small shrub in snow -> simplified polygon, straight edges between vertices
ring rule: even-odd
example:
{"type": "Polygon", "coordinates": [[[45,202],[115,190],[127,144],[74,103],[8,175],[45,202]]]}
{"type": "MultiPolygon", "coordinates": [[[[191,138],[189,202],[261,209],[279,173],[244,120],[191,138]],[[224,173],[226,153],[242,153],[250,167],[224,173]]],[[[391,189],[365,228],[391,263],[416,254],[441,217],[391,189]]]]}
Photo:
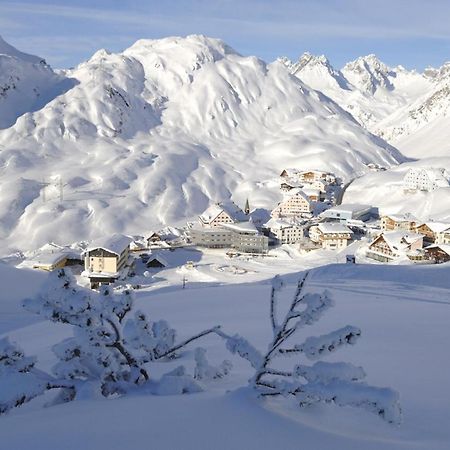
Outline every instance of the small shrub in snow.
{"type": "Polygon", "coordinates": [[[321,294],[305,293],[304,291],[307,274],[299,282],[288,311],[282,319],[278,320],[277,308],[278,304],[277,295],[284,285],[277,276],[272,283],[270,302],[270,316],[273,333],[273,337],[265,353],[260,352],[244,338],[238,335],[230,336],[220,330],[216,330],[227,342],[227,347],[232,353],[237,354],[248,361],[256,371],[249,383],[262,396],[294,396],[301,406],[322,402],[334,403],[340,406],[351,406],[363,408],[376,413],[390,423],[400,423],[401,417],[398,394],[390,389],[370,386],[361,381],[365,378],[365,370],[348,363],[333,363],[318,361],[311,365],[298,364],[291,370],[281,370],[276,367],[276,361],[291,355],[302,355],[308,360],[317,360],[345,346],[354,344],[361,335],[361,331],[351,325],[321,336],[308,338],[299,344],[289,345],[298,330],[306,326],[314,324],[332,305],[330,294],[326,291],[321,294]]]}
{"type": "MultiPolygon", "coordinates": [[[[52,321],[73,326],[73,336],[53,346],[53,350],[58,359],[51,375],[34,368],[35,360],[24,356],[23,352],[7,340],[0,340],[0,413],[26,402],[50,389],[60,389],[59,394],[54,403],[71,401],[97,389],[104,396],[124,394],[149,380],[148,363],[173,357],[177,352],[191,342],[216,331],[216,327],[206,330],[180,343],[176,344],[176,332],[164,321],[151,322],[142,312],[136,312],[133,317],[129,317],[133,307],[133,293],[129,288],[117,293],[109,287],[104,287],[98,293],[79,287],[70,272],[60,269],[50,275],[50,282],[38,297],[24,301],[25,308],[52,321]]],[[[161,379],[162,386],[159,391],[171,391],[170,386],[174,387],[175,392],[196,392],[199,388],[193,377],[173,372],[161,379]]],[[[203,367],[205,374],[210,375],[212,367],[203,367]]]]}
{"type": "Polygon", "coordinates": [[[217,367],[210,365],[206,357],[206,350],[202,348],[197,348],[194,354],[194,358],[196,362],[196,365],[194,373],[194,378],[198,380],[203,380],[207,381],[222,378],[228,374],[231,370],[232,366],[231,361],[225,360],[217,367]]]}

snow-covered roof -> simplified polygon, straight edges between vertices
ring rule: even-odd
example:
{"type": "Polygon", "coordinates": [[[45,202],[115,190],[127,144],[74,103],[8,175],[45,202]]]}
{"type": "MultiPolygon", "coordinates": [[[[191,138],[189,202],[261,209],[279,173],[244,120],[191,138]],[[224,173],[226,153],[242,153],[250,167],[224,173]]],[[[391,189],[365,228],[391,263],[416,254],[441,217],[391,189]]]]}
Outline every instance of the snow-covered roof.
{"type": "Polygon", "coordinates": [[[426,250],[438,248],[440,249],[448,255],[450,256],[450,245],[448,244],[435,244],[428,246],[424,249],[426,250]]]}
{"type": "Polygon", "coordinates": [[[436,233],[440,233],[450,228],[450,223],[448,223],[429,221],[431,222],[426,222],[425,224],[432,232],[436,233]]]}
{"type": "Polygon", "coordinates": [[[345,204],[337,205],[323,212],[339,211],[337,212],[348,212],[355,213],[362,212],[372,209],[371,205],[354,203],[347,203],[345,204]]]}
{"type": "Polygon", "coordinates": [[[302,190],[306,195],[311,196],[315,196],[319,197],[320,195],[320,190],[315,188],[303,186],[302,190]]]}
{"type": "Polygon", "coordinates": [[[222,212],[224,212],[235,222],[247,221],[247,217],[243,211],[232,201],[224,201],[210,206],[205,212],[200,215],[200,220],[204,223],[210,223],[222,212]]]}
{"type": "Polygon", "coordinates": [[[293,168],[286,168],[288,169],[284,169],[281,173],[280,176],[284,176],[283,175],[285,172],[288,177],[293,177],[299,174],[301,172],[297,169],[293,168]]]}
{"type": "Polygon", "coordinates": [[[406,213],[404,214],[386,214],[385,217],[387,217],[396,222],[418,222],[418,219],[411,214],[410,213],[406,213]]]}
{"type": "Polygon", "coordinates": [[[73,255],[63,251],[53,252],[54,253],[47,252],[36,254],[32,258],[24,260],[18,267],[38,268],[41,267],[51,267],[56,265],[60,262],[73,256],[73,255]]]}
{"type": "Polygon", "coordinates": [[[423,235],[416,233],[410,233],[402,231],[391,231],[382,233],[377,239],[381,236],[390,247],[395,250],[407,250],[408,247],[415,242],[423,238],[423,235]]]}
{"type": "Polygon", "coordinates": [[[231,224],[222,224],[222,227],[238,232],[243,232],[247,233],[258,234],[259,233],[253,222],[249,221],[244,221],[246,222],[239,222],[231,224]]]}
{"type": "Polygon", "coordinates": [[[154,253],[152,252],[149,257],[147,263],[151,261],[156,260],[166,267],[169,265],[166,259],[158,253],[154,253]]]}
{"type": "Polygon", "coordinates": [[[132,241],[130,237],[120,234],[114,234],[113,236],[101,238],[91,243],[91,245],[84,251],[89,252],[96,249],[101,248],[116,254],[119,255],[129,246],[132,241]]]}
{"type": "Polygon", "coordinates": [[[300,222],[290,221],[278,218],[271,218],[268,222],[264,224],[264,227],[270,229],[282,229],[294,227],[299,227],[306,226],[301,223],[300,222]]]}
{"type": "Polygon", "coordinates": [[[302,189],[298,188],[295,188],[288,191],[287,196],[288,199],[293,197],[296,196],[300,196],[310,203],[310,200],[308,196],[302,189]]]}
{"type": "Polygon", "coordinates": [[[318,228],[322,234],[353,234],[352,230],[345,225],[340,223],[332,222],[322,222],[318,224],[318,228]]]}

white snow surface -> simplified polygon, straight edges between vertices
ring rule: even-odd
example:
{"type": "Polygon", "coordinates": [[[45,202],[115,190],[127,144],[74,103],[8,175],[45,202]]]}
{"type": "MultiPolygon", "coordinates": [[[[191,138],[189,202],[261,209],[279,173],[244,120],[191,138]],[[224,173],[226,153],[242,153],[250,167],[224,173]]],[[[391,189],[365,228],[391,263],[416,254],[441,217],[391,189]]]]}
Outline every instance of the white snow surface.
{"type": "MultiPolygon", "coordinates": [[[[231,373],[223,380],[204,382],[204,392],[169,396],[145,394],[105,400],[86,395],[83,400],[46,408],[38,399],[0,418],[0,432],[4,448],[45,450],[64,449],[139,448],[146,445],[163,450],[181,449],[224,449],[244,448],[248,450],[267,448],[298,449],[300,444],[311,449],[359,450],[447,450],[449,439],[450,399],[447,384],[450,360],[446,358],[450,315],[448,265],[425,267],[341,264],[328,266],[312,271],[307,288],[313,292],[330,291],[336,305],[308,331],[321,336],[351,322],[363,331],[358,343],[327,356],[329,362],[347,361],[354,365],[341,368],[352,378],[361,376],[360,365],[367,374],[367,382],[381,388],[389,386],[399,391],[404,420],[400,427],[390,426],[367,411],[323,405],[301,409],[288,399],[256,399],[244,387],[253,371],[246,361],[228,354],[220,338],[211,337],[202,342],[212,365],[220,364],[224,358],[231,358],[233,365],[231,373]]],[[[229,334],[239,333],[248,337],[261,352],[271,333],[269,314],[270,282],[228,285],[195,285],[183,289],[174,285],[155,291],[138,291],[137,307],[154,319],[164,318],[178,330],[180,339],[220,322],[229,334]]],[[[68,327],[47,322],[21,323],[23,314],[7,332],[28,354],[38,354],[39,367],[47,369],[55,362],[50,347],[69,335],[68,327]]],[[[194,374],[193,347],[177,360],[152,366],[151,376],[157,378],[170,369],[185,365],[187,374],[194,374]]],[[[299,274],[291,274],[283,280],[286,287],[280,298],[289,302],[299,274]]],[[[0,271],[2,284],[8,282],[0,271]]],[[[296,358],[289,358],[293,366],[297,363],[296,358]]],[[[7,331],[1,326],[0,337],[7,331]]],[[[317,376],[322,373],[317,366],[317,376]]]]}
{"type": "MultiPolygon", "coordinates": [[[[64,243],[115,233],[142,234],[161,225],[176,225],[201,213],[213,202],[233,199],[242,207],[248,196],[252,206],[271,209],[278,200],[278,189],[270,188],[270,182],[286,167],[314,168],[333,172],[345,179],[364,172],[369,162],[391,167],[403,159],[401,154],[382,140],[363,129],[332,100],[309,88],[288,73],[280,61],[268,64],[255,57],[243,57],[220,40],[199,36],[139,41],[121,53],[110,53],[103,49],[74,69],[56,76],[46,64],[41,69],[72,87],[56,96],[41,96],[42,104],[38,110],[20,99],[10,100],[22,108],[14,125],[0,131],[0,229],[1,247],[11,249],[36,248],[49,241],[64,243]]],[[[31,77],[36,63],[7,55],[31,77]]],[[[0,76],[10,73],[11,69],[0,71],[0,76]]]]}

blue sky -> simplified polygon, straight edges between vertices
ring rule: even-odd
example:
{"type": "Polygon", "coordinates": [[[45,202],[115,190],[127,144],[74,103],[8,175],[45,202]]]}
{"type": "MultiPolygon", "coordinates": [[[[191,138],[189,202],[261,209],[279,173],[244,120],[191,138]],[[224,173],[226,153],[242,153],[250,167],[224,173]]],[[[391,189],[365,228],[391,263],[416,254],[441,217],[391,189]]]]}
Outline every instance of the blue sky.
{"type": "Polygon", "coordinates": [[[44,57],[53,67],[70,67],[86,59],[101,47],[115,52],[122,50],[141,38],[157,38],[174,35],[184,35],[197,33],[221,38],[242,54],[259,56],[267,62],[284,55],[296,60],[303,51],[326,55],[337,68],[358,56],[374,53],[387,64],[394,66],[399,64],[420,70],[429,65],[438,66],[450,59],[450,0],[239,0],[141,0],[78,0],[74,2],[61,0],[49,1],[0,1],[0,33],[4,39],[21,50],[44,57]]]}

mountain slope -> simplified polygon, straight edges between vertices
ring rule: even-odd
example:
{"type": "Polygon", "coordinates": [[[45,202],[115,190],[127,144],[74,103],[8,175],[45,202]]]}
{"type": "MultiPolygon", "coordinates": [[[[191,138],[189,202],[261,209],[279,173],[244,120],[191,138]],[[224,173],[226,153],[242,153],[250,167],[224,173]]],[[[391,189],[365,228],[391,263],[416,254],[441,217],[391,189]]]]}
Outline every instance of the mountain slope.
{"type": "Polygon", "coordinates": [[[18,117],[27,112],[38,110],[57,96],[71,88],[75,81],[55,73],[42,58],[21,52],[7,43],[0,36],[0,129],[12,126],[18,117]]]}
{"type": "Polygon", "coordinates": [[[420,158],[427,154],[437,157],[450,155],[450,132],[448,126],[448,119],[450,115],[450,63],[446,63],[440,69],[427,69],[425,74],[431,83],[431,87],[416,101],[403,107],[386,118],[378,124],[377,134],[389,140],[402,148],[408,156],[420,158]]]}
{"type": "Polygon", "coordinates": [[[111,54],[103,50],[96,53],[92,58],[66,74],[67,78],[76,80],[71,89],[55,98],[38,111],[22,115],[13,126],[0,132],[0,234],[8,247],[35,247],[51,240],[62,242],[91,238],[111,232],[143,233],[155,226],[180,223],[200,213],[210,202],[230,198],[242,203],[249,196],[252,206],[272,208],[280,193],[268,183],[285,167],[300,167],[330,170],[345,179],[363,172],[369,162],[390,166],[402,160],[401,154],[382,140],[365,131],[346,113],[330,99],[308,88],[297,79],[289,75],[281,63],[267,64],[254,57],[242,57],[221,41],[200,36],[139,41],[123,53],[111,54]]]}
{"type": "Polygon", "coordinates": [[[375,134],[380,133],[379,123],[405,105],[409,105],[423,94],[432,84],[429,77],[425,77],[414,71],[409,71],[400,66],[393,69],[383,63],[374,55],[361,57],[345,65],[341,71],[335,70],[325,56],[315,56],[305,53],[297,63],[293,63],[285,58],[281,58],[290,72],[311,87],[322,92],[336,102],[344,109],[352,114],[358,122],[375,134]]]}
{"type": "Polygon", "coordinates": [[[322,92],[351,114],[366,128],[398,148],[405,156],[416,158],[449,156],[450,146],[450,132],[447,124],[450,113],[450,62],[437,69],[428,67],[423,74],[413,71],[409,71],[399,65],[392,69],[372,55],[361,57],[345,65],[341,71],[335,70],[325,56],[314,56],[306,52],[295,64],[286,58],[280,59],[290,72],[312,88],[322,92]]]}

